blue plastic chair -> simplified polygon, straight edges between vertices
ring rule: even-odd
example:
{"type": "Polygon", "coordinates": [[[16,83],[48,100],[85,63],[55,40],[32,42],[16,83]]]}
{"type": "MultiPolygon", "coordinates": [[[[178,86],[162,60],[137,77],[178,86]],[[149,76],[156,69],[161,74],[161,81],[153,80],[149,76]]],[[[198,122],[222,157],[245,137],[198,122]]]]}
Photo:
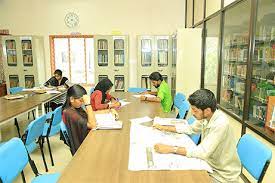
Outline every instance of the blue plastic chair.
{"type": "MultiPolygon", "coordinates": [[[[71,145],[68,133],[67,128],[63,121],[61,121],[60,125],[60,129],[63,136],[66,144],[70,147],[70,151],[71,149],[71,145]]],[[[71,150],[71,153],[73,156],[72,152],[71,150]]]]}
{"type": "MultiPolygon", "coordinates": [[[[247,134],[244,134],[240,139],[237,146],[237,151],[242,165],[257,181],[258,182],[262,182],[263,178],[268,167],[271,161],[272,155],[272,151],[262,143],[256,139],[256,138],[251,135],[247,134]]],[[[241,176],[244,180],[248,180],[242,173],[241,176]]]]}
{"type": "MultiPolygon", "coordinates": [[[[200,136],[202,135],[198,134],[191,134],[193,135],[189,135],[193,142],[198,145],[199,141],[200,141],[200,136]]],[[[189,125],[193,124],[196,119],[194,116],[191,116],[191,117],[187,119],[189,125]]]]}
{"type": "Polygon", "coordinates": [[[189,103],[186,99],[185,95],[181,93],[177,93],[174,99],[174,106],[178,109],[179,113],[178,112],[177,118],[184,119],[186,118],[186,114],[187,115],[190,108],[190,104],[189,103]]]}
{"type": "MultiPolygon", "coordinates": [[[[23,170],[29,161],[28,154],[21,139],[20,139],[16,137],[10,140],[4,144],[0,147],[0,163],[1,161],[0,170],[0,177],[2,182],[5,183],[12,183],[21,172],[23,182],[26,182],[23,170]]],[[[57,174],[52,174],[40,175],[36,177],[32,180],[32,183],[38,183],[45,182],[52,183],[57,182],[59,177],[60,177],[60,174],[56,173],[57,174]]]]}
{"type": "Polygon", "coordinates": [[[52,166],[54,166],[54,163],[51,150],[49,138],[50,137],[59,133],[60,131],[60,123],[62,120],[62,106],[60,106],[53,111],[52,116],[52,117],[49,123],[45,123],[43,132],[42,137],[43,137],[42,141],[42,145],[44,142],[44,138],[46,138],[50,155],[52,166]]]}
{"type": "Polygon", "coordinates": [[[132,88],[128,88],[128,92],[137,93],[139,93],[147,91],[147,88],[142,88],[130,87],[132,88]]]}
{"type": "Polygon", "coordinates": [[[94,92],[94,88],[92,87],[90,90],[90,95],[94,92]]]}
{"type": "Polygon", "coordinates": [[[11,94],[15,94],[19,92],[23,91],[23,87],[11,87],[13,88],[9,88],[9,93],[11,94]]]}
{"type": "Polygon", "coordinates": [[[31,153],[37,148],[36,140],[38,140],[37,142],[38,142],[43,160],[46,172],[48,171],[48,167],[47,166],[43,149],[42,136],[43,131],[45,122],[46,122],[46,115],[43,115],[31,122],[28,126],[22,138],[27,149],[28,153],[31,153]]]}

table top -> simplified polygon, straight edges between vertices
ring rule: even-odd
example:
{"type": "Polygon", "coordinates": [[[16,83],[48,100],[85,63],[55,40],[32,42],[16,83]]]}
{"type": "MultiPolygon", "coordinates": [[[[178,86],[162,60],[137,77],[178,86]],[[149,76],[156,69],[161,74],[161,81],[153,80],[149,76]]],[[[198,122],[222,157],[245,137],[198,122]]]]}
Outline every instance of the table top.
{"type": "Polygon", "coordinates": [[[31,110],[40,105],[44,102],[44,103],[49,101],[63,94],[64,93],[56,94],[35,94],[31,92],[23,92],[21,93],[25,94],[29,96],[20,99],[8,100],[2,97],[0,97],[0,125],[7,120],[8,120],[15,117],[20,114],[28,111],[31,110]]]}
{"type": "Polygon", "coordinates": [[[73,182],[116,183],[142,183],[155,182],[159,183],[176,182],[186,182],[190,183],[197,182],[203,183],[210,182],[210,177],[206,171],[152,171],[129,171],[128,168],[130,133],[130,123],[129,119],[147,116],[154,118],[155,116],[166,117],[171,117],[171,114],[163,113],[159,103],[149,102],[145,102],[133,97],[128,93],[116,93],[113,95],[122,99],[126,98],[131,103],[118,110],[120,120],[123,121],[123,129],[119,130],[103,130],[91,131],[86,138],[69,164],[64,170],[59,181],[64,183],[73,182]]]}

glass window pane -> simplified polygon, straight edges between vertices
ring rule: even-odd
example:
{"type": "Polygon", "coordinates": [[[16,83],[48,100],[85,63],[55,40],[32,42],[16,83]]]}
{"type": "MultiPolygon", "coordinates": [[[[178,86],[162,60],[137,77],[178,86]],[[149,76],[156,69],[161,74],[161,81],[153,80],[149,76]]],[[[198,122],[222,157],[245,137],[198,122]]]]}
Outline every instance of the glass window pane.
{"type": "Polygon", "coordinates": [[[17,57],[16,48],[16,44],[15,40],[6,40],[6,46],[7,62],[8,66],[17,66],[17,57]]]}
{"type": "Polygon", "coordinates": [[[68,38],[55,38],[54,41],[54,45],[55,63],[55,69],[59,69],[62,70],[63,77],[64,76],[69,77],[69,53],[68,42],[68,38]]]}
{"type": "Polygon", "coordinates": [[[255,46],[253,61],[252,76],[251,96],[250,100],[249,121],[255,124],[256,123],[263,127],[266,122],[266,126],[273,124],[273,130],[274,128],[274,122],[275,118],[271,114],[275,112],[272,106],[274,105],[274,98],[271,96],[275,96],[275,82],[274,78],[275,74],[275,23],[274,19],[275,15],[274,9],[275,5],[275,0],[265,0],[263,1],[259,1],[257,14],[255,46]]]}
{"type": "Polygon", "coordinates": [[[85,70],[85,64],[84,45],[84,38],[71,38],[70,41],[70,51],[71,69],[71,82],[74,83],[86,83],[85,70]]]}
{"type": "Polygon", "coordinates": [[[187,6],[186,4],[187,8],[187,22],[186,23],[187,27],[191,27],[193,24],[192,25],[193,13],[193,0],[187,0],[187,6]]]}
{"type": "Polygon", "coordinates": [[[151,41],[153,40],[149,39],[142,39],[141,42],[141,65],[144,67],[151,66],[152,64],[152,45],[151,41]]]}
{"type": "Polygon", "coordinates": [[[217,85],[218,69],[219,53],[218,46],[219,42],[220,24],[220,16],[217,16],[213,18],[207,21],[206,20],[205,41],[205,63],[204,84],[204,88],[211,90],[216,96],[217,92],[217,85]]]}
{"type": "Polygon", "coordinates": [[[224,0],[224,7],[230,4],[236,0],[224,0]]]}
{"type": "Polygon", "coordinates": [[[221,0],[206,0],[206,17],[207,17],[212,14],[218,11],[219,9],[220,11],[221,5],[221,0]]]}
{"type": "Polygon", "coordinates": [[[87,83],[90,84],[95,84],[94,71],[94,39],[92,38],[87,38],[86,41],[86,62],[87,78],[87,83]]]}
{"type": "Polygon", "coordinates": [[[247,0],[242,2],[236,6],[226,11],[225,14],[224,35],[223,40],[223,56],[222,61],[223,65],[222,67],[221,100],[220,102],[222,106],[238,116],[242,119],[243,113],[244,103],[244,99],[246,76],[246,71],[248,51],[248,45],[249,41],[248,34],[249,30],[250,12],[250,1],[247,0]]]}
{"type": "Polygon", "coordinates": [[[117,37],[115,37],[114,40],[114,65],[117,66],[124,66],[125,62],[125,56],[124,43],[124,39],[117,37]]]}
{"type": "Polygon", "coordinates": [[[22,49],[23,63],[24,66],[33,66],[33,62],[32,49],[32,44],[31,40],[25,39],[23,40],[21,40],[22,49]]]}
{"type": "Polygon", "coordinates": [[[199,21],[203,20],[204,12],[204,0],[194,0],[194,24],[198,23],[199,21]]]}
{"type": "Polygon", "coordinates": [[[98,49],[98,65],[101,66],[108,66],[108,40],[104,39],[99,39],[97,43],[98,49]]]}

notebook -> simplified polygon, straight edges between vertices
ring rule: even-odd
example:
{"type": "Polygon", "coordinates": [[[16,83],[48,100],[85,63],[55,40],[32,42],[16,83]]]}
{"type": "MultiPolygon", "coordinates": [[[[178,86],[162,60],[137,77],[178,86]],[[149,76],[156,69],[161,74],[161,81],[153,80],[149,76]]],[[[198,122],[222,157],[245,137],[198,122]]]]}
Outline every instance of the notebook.
{"type": "Polygon", "coordinates": [[[10,94],[12,95],[8,95],[4,96],[5,99],[10,100],[17,99],[24,98],[24,95],[18,94],[10,94]]]}
{"type": "Polygon", "coordinates": [[[112,113],[106,113],[104,114],[95,114],[96,121],[97,125],[97,129],[121,129],[123,125],[124,124],[120,121],[116,121],[114,115],[113,117],[112,113]]]}

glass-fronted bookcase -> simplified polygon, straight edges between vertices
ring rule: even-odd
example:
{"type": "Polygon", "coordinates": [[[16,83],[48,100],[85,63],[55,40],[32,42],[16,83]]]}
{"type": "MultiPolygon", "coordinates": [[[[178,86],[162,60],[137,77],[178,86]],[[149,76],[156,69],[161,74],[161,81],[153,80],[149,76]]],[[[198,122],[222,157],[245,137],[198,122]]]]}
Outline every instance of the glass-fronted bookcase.
{"type": "MultiPolygon", "coordinates": [[[[275,80],[275,8],[275,1],[269,0],[262,1],[260,0],[243,0],[227,1],[223,0],[212,2],[205,0],[205,7],[206,5],[204,16],[201,21],[195,21],[194,12],[186,9],[186,27],[191,27],[196,28],[202,24],[204,29],[203,39],[202,78],[202,87],[209,89],[217,96],[218,107],[242,124],[242,134],[246,133],[247,127],[273,144],[275,144],[275,80]],[[207,12],[210,7],[212,14],[207,12]],[[212,7],[216,9],[216,12],[211,10],[212,7]],[[214,6],[216,2],[218,6],[214,6]]],[[[186,0],[187,7],[196,5],[195,0],[186,0]]],[[[198,8],[193,7],[194,10],[198,8]]]]}

